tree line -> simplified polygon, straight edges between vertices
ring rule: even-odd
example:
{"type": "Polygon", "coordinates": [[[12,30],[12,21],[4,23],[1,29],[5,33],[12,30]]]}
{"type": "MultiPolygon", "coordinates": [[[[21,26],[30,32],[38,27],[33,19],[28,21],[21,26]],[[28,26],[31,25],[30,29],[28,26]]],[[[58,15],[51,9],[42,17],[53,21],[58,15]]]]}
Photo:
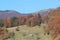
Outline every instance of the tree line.
{"type": "Polygon", "coordinates": [[[38,14],[34,16],[32,15],[28,15],[31,16],[29,19],[27,15],[27,18],[22,16],[14,17],[2,19],[0,19],[0,27],[5,27],[3,26],[8,27],[13,27],[23,25],[33,26],[38,25],[39,27],[42,21],[41,16],[42,15],[38,14]],[[29,22],[29,20],[30,20],[30,21],[29,22]],[[34,20],[35,20],[35,21],[34,22],[34,20]]]}

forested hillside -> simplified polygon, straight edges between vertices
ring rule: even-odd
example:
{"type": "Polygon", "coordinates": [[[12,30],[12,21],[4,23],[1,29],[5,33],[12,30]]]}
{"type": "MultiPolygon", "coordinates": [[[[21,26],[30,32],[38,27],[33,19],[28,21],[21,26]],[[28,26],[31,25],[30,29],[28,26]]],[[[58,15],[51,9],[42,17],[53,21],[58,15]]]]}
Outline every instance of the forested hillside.
{"type": "MultiPolygon", "coordinates": [[[[59,34],[60,36],[60,8],[57,8],[51,11],[43,17],[43,22],[45,22],[46,21],[48,25],[48,29],[51,30],[52,30],[51,36],[54,40],[59,34]]],[[[59,38],[59,40],[60,40],[60,39],[59,38]]]]}

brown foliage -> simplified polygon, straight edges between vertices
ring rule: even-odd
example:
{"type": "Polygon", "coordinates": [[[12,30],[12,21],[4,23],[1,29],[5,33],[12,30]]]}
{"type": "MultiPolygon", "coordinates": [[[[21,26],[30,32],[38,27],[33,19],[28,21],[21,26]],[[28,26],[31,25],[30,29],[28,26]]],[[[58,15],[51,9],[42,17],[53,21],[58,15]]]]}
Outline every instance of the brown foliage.
{"type": "Polygon", "coordinates": [[[7,19],[2,19],[3,21],[4,26],[7,27],[8,26],[7,19]]]}
{"type": "Polygon", "coordinates": [[[42,21],[44,22],[45,21],[49,18],[48,22],[52,17],[60,16],[60,9],[55,9],[51,11],[47,14],[42,17],[42,21]]]}
{"type": "Polygon", "coordinates": [[[57,36],[55,31],[54,30],[51,34],[52,39],[54,40],[56,37],[57,36]]]}
{"type": "Polygon", "coordinates": [[[7,18],[8,27],[11,27],[11,19],[9,18],[7,18]]]}
{"type": "MultiPolygon", "coordinates": [[[[17,16],[17,19],[13,22],[13,26],[14,24],[15,26],[19,24],[18,23],[21,25],[28,25],[28,24],[30,20],[33,26],[36,25],[37,25],[38,22],[41,21],[41,18],[38,17],[38,14],[33,15],[35,14],[31,15],[23,16],[17,16]]],[[[3,19],[4,26],[7,27],[11,27],[12,25],[11,18],[5,18],[7,19],[3,19]]]]}
{"type": "Polygon", "coordinates": [[[57,35],[58,32],[56,31],[60,31],[60,9],[55,9],[57,10],[54,10],[48,13],[49,14],[45,17],[48,18],[49,16],[48,24],[48,28],[51,30],[53,30],[52,34],[51,32],[51,37],[54,39],[57,35]],[[56,32],[57,32],[57,33],[56,34],[56,32]]]}
{"type": "Polygon", "coordinates": [[[50,27],[54,30],[60,29],[60,16],[56,16],[56,17],[50,19],[48,25],[48,27],[50,27]]]}

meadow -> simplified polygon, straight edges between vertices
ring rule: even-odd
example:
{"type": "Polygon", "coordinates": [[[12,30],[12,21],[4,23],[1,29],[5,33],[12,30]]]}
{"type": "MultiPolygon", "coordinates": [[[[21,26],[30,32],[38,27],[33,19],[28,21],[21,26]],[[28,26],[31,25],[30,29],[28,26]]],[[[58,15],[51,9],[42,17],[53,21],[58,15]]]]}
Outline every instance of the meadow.
{"type": "Polygon", "coordinates": [[[38,26],[30,27],[29,27],[25,25],[21,25],[23,26],[19,26],[19,31],[16,31],[14,27],[12,28],[8,28],[9,32],[14,32],[15,34],[15,36],[11,38],[10,38],[6,40],[52,40],[51,35],[50,37],[50,33],[49,36],[47,33],[45,34],[44,35],[45,31],[43,26],[45,25],[38,26]],[[13,38],[14,38],[15,39],[13,39],[13,38]]]}

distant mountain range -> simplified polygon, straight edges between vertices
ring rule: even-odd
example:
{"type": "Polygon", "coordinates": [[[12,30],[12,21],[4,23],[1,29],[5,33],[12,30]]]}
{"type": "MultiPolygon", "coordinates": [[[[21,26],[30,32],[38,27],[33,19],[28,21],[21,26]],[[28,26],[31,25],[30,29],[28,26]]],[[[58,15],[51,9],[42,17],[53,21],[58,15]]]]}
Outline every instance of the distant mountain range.
{"type": "Polygon", "coordinates": [[[4,11],[0,11],[0,18],[4,18],[16,16],[20,16],[20,13],[13,10],[8,10],[4,11]]]}
{"type": "MultiPolygon", "coordinates": [[[[3,19],[4,18],[17,16],[23,16],[30,15],[29,13],[27,14],[20,13],[14,10],[6,10],[4,11],[0,10],[0,20],[2,18],[3,19]]],[[[49,10],[48,8],[47,10],[43,10],[32,13],[31,14],[38,14],[38,13],[42,16],[46,14],[50,11],[53,9],[51,9],[49,10]]]]}

